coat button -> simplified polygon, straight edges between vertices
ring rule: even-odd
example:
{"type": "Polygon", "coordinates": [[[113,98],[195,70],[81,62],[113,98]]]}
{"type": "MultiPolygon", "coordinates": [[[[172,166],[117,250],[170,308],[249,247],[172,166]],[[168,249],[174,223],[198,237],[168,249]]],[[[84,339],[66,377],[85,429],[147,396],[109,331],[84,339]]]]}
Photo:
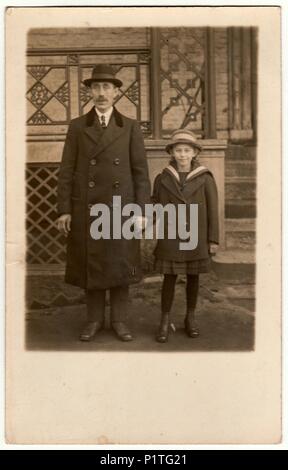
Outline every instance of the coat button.
{"type": "Polygon", "coordinates": [[[88,204],[88,209],[90,210],[93,206],[93,204],[88,204]]]}
{"type": "Polygon", "coordinates": [[[94,166],[94,164],[95,166],[97,162],[96,159],[91,159],[90,162],[90,164],[94,166]]]}
{"type": "Polygon", "coordinates": [[[119,165],[120,163],[120,159],[119,158],[115,158],[113,162],[115,166],[116,165],[119,165]]]}
{"type": "Polygon", "coordinates": [[[95,184],[95,182],[93,181],[91,181],[88,183],[89,187],[90,188],[94,188],[95,184]]]}
{"type": "Polygon", "coordinates": [[[115,188],[118,188],[120,185],[119,181],[115,181],[113,185],[115,188]]]}

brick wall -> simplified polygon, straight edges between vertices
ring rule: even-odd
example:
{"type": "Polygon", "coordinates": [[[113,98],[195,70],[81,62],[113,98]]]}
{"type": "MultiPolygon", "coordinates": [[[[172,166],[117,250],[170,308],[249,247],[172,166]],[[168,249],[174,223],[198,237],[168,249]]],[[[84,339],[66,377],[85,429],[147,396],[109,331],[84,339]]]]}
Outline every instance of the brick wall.
{"type": "Polygon", "coordinates": [[[129,47],[149,47],[150,41],[150,33],[149,28],[49,28],[41,29],[31,29],[29,32],[27,46],[29,48],[56,48],[60,47],[65,48],[90,48],[129,47]]]}

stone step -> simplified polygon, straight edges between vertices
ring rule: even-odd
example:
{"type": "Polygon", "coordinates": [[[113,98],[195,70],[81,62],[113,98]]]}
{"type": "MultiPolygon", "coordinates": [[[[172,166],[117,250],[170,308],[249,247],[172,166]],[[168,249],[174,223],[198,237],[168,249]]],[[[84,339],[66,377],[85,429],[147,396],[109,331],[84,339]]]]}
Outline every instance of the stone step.
{"type": "Polygon", "coordinates": [[[256,220],[252,218],[239,219],[235,218],[236,219],[225,219],[225,241],[227,250],[234,249],[241,250],[239,249],[248,250],[252,250],[255,248],[256,236],[255,230],[256,220]]]}
{"type": "Polygon", "coordinates": [[[229,177],[225,179],[225,195],[226,201],[232,199],[242,199],[240,200],[255,199],[256,197],[256,183],[255,178],[251,177],[229,177]]]}
{"type": "Polygon", "coordinates": [[[213,257],[213,261],[219,263],[223,263],[231,265],[235,264],[248,265],[254,265],[255,263],[255,254],[253,250],[226,250],[224,251],[220,251],[213,257]]]}
{"type": "Polygon", "coordinates": [[[246,230],[251,231],[255,231],[256,229],[256,221],[255,219],[245,218],[240,219],[226,218],[225,221],[225,228],[229,231],[235,231],[233,232],[241,231],[246,230]]]}
{"type": "Polygon", "coordinates": [[[226,200],[225,205],[225,217],[228,218],[234,218],[232,219],[239,218],[255,218],[256,216],[256,200],[254,199],[247,200],[235,199],[226,200]]]}
{"type": "Polygon", "coordinates": [[[213,270],[219,278],[231,281],[237,280],[237,282],[251,284],[255,283],[255,252],[247,250],[225,250],[217,253],[216,256],[212,257],[212,266],[213,270]]]}
{"type": "Polygon", "coordinates": [[[228,145],[226,153],[226,160],[252,160],[256,161],[257,155],[257,148],[256,146],[252,146],[236,145],[230,144],[232,145],[228,145]]]}
{"type": "Polygon", "coordinates": [[[246,148],[247,153],[248,151],[248,158],[251,159],[256,160],[257,158],[257,146],[253,145],[249,145],[246,148]]]}
{"type": "Polygon", "coordinates": [[[256,177],[256,162],[247,160],[230,160],[225,162],[225,175],[226,179],[230,177],[256,177]]]}

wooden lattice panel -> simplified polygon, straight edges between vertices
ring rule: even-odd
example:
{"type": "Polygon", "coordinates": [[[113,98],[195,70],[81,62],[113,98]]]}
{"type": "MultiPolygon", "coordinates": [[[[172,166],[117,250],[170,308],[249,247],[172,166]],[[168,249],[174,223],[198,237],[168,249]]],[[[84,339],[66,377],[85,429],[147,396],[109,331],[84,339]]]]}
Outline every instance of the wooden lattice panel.
{"type": "Polygon", "coordinates": [[[69,97],[69,87],[67,66],[52,65],[47,66],[41,65],[36,66],[32,65],[27,67],[27,81],[28,89],[26,94],[27,100],[27,124],[36,126],[43,125],[47,125],[64,124],[68,122],[70,118],[69,97]]]}
{"type": "Polygon", "coordinates": [[[55,222],[57,218],[56,207],[58,169],[58,165],[46,164],[44,165],[27,164],[26,175],[27,199],[26,222],[27,244],[27,263],[30,265],[63,265],[65,261],[65,241],[64,237],[60,235],[56,227],[55,222]]]}

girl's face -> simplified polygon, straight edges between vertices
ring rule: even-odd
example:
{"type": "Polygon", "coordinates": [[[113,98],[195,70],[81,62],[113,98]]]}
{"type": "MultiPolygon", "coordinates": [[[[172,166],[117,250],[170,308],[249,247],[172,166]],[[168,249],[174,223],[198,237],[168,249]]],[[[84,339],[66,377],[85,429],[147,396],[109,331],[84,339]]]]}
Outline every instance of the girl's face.
{"type": "Polygon", "coordinates": [[[197,154],[197,150],[193,147],[187,144],[177,144],[173,146],[172,151],[172,155],[175,159],[178,165],[182,167],[182,166],[186,166],[190,165],[192,160],[197,154]]]}

